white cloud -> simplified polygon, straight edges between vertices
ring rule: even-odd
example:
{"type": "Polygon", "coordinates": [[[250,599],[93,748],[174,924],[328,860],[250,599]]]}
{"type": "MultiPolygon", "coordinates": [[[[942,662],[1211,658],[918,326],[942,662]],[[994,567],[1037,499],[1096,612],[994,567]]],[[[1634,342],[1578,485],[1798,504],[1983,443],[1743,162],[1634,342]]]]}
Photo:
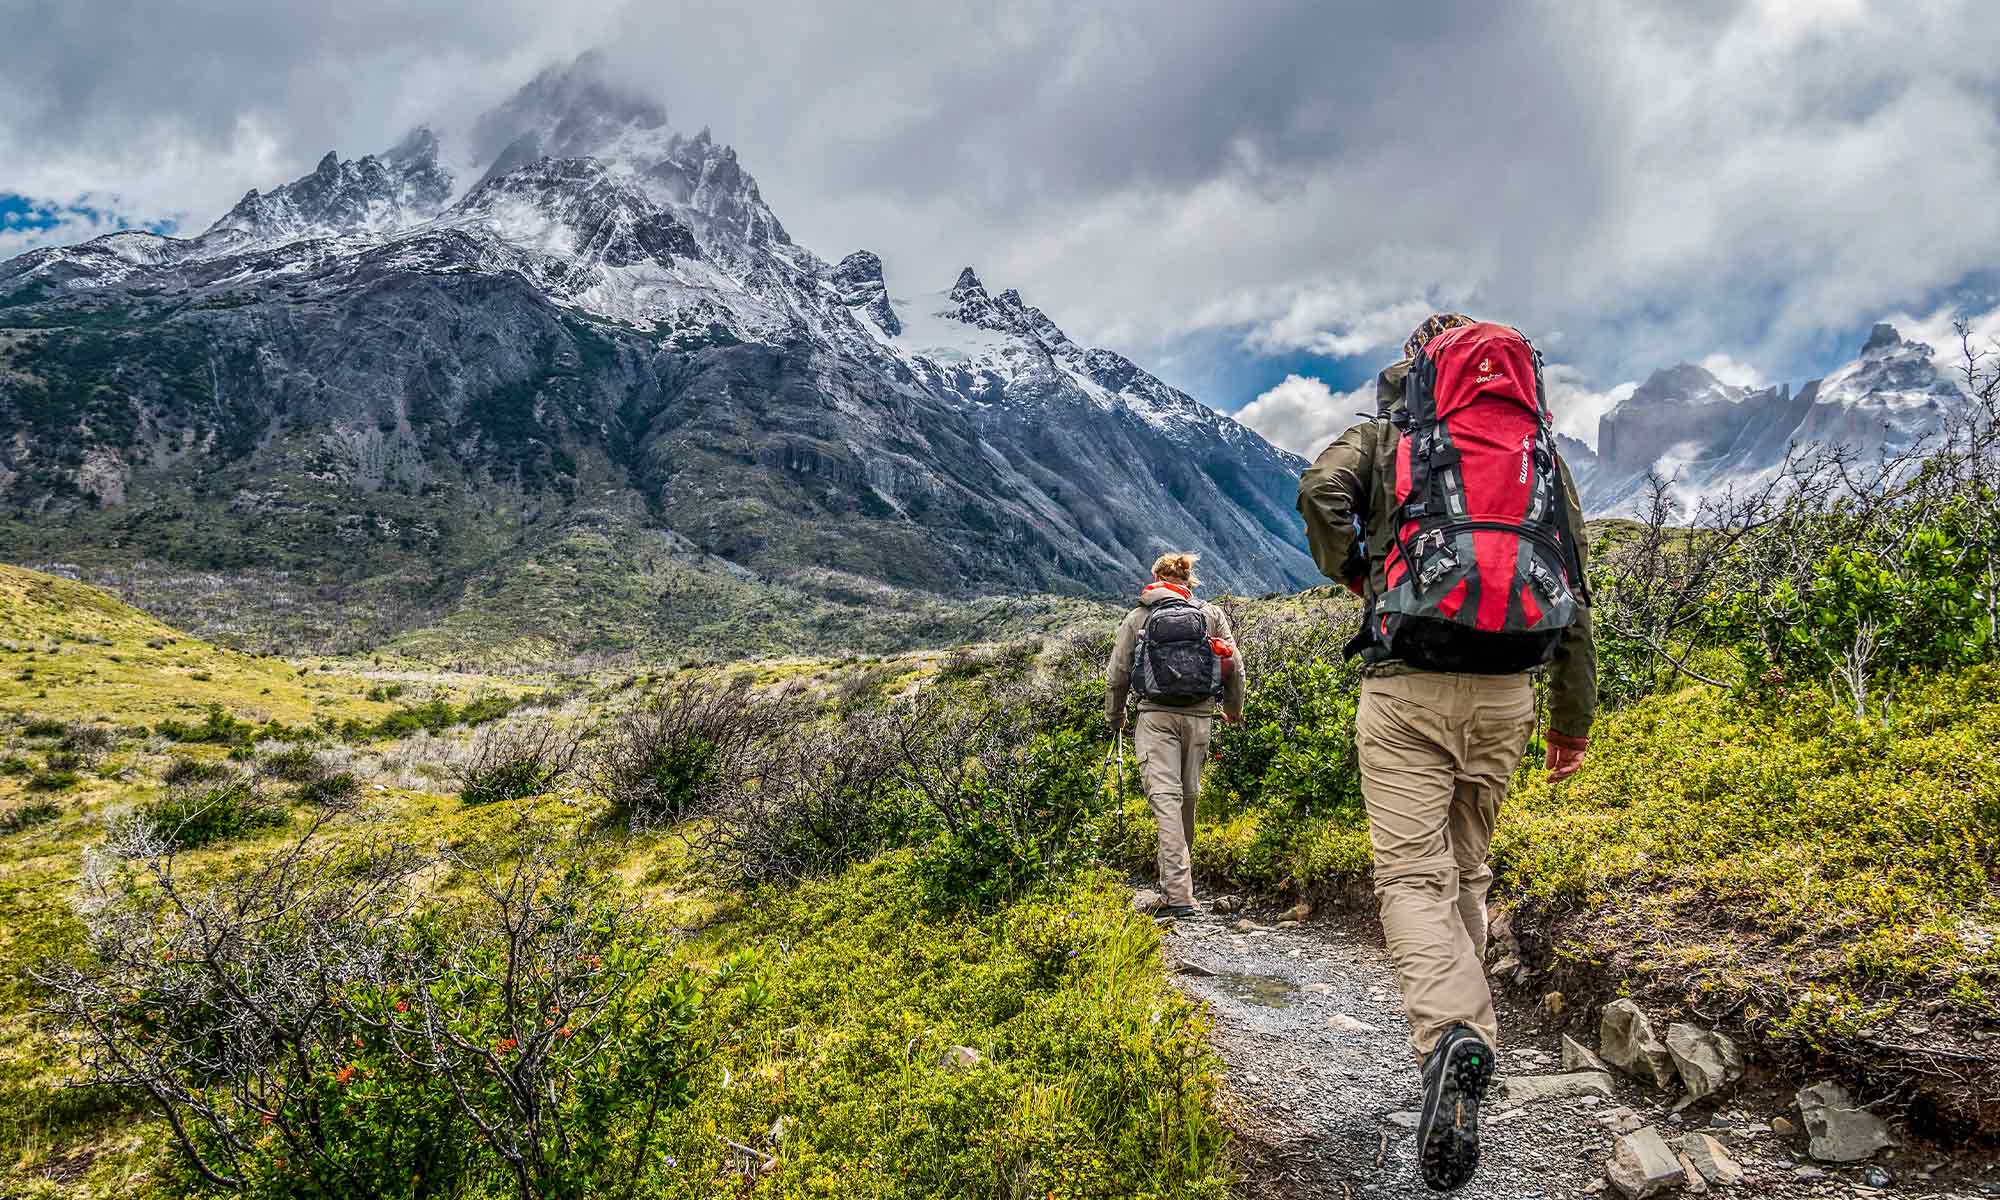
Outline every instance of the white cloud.
{"type": "Polygon", "coordinates": [[[1882,321],[1895,327],[1905,339],[1925,343],[1932,347],[1935,365],[1953,379],[1963,381],[1966,348],[1957,329],[1957,323],[1962,319],[1968,327],[1973,351],[1982,356],[1982,368],[1991,369],[2000,353],[2000,306],[1985,310],[1947,304],[1921,316],[1901,311],[1882,317],[1882,321]]]}
{"type": "Polygon", "coordinates": [[[0,224],[0,259],[45,246],[73,244],[127,227],[132,223],[118,216],[116,199],[85,194],[65,203],[33,203],[34,213],[8,214],[8,219],[0,224]]]}
{"type": "Polygon", "coordinates": [[[1256,322],[1244,343],[1251,349],[1267,353],[1300,350],[1337,359],[1378,352],[1395,353],[1412,330],[1435,312],[1455,306],[1444,301],[1424,298],[1391,299],[1368,295],[1361,287],[1349,282],[1312,286],[1296,292],[1283,312],[1256,322]]]}
{"type": "Polygon", "coordinates": [[[1602,416],[1635,391],[1638,384],[1630,380],[1604,390],[1594,390],[1584,384],[1580,372],[1567,364],[1551,363],[1544,366],[1544,383],[1557,432],[1581,441],[1595,450],[1597,446],[1599,422],[1602,416]]]}
{"type": "Polygon", "coordinates": [[[1372,379],[1349,392],[1336,392],[1324,381],[1316,377],[1292,374],[1235,413],[1235,417],[1274,444],[1311,459],[1344,431],[1367,418],[1375,410],[1375,385],[1372,379]]]}
{"type": "MultiPolygon", "coordinates": [[[[1321,378],[1293,373],[1236,412],[1235,417],[1274,444],[1311,458],[1341,433],[1369,417],[1376,410],[1375,382],[1371,379],[1347,392],[1336,391],[1321,378]]],[[[1556,431],[1596,448],[1599,418],[1638,388],[1630,381],[1599,391],[1583,385],[1579,372],[1566,364],[1550,363],[1543,369],[1556,431]]]]}
{"type": "Polygon", "coordinates": [[[1752,388],[1761,388],[1765,386],[1765,377],[1753,366],[1736,360],[1726,353],[1716,352],[1705,356],[1699,364],[1723,383],[1732,386],[1752,388]]]}
{"type": "Polygon", "coordinates": [[[1604,6],[1480,0],[1397,6],[1293,0],[1245,6],[1070,5],[758,0],[727,6],[448,0],[413,7],[389,1],[209,0],[196,20],[172,6],[112,0],[96,5],[12,5],[0,51],[0,188],[43,198],[116,191],[135,218],[204,227],[244,192],[303,175],[329,146],[351,155],[385,147],[417,120],[458,120],[503,96],[540,66],[594,44],[667,104],[675,125],[732,140],[795,237],[831,258],[862,246],[882,253],[895,290],[942,288],[969,262],[995,287],[1016,286],[1077,336],[1153,362],[1195,334],[1237,355],[1386,353],[1430,307],[1456,307],[1537,333],[1555,331],[1580,388],[1717,353],[1774,378],[1803,378],[1826,365],[1827,334],[1918,303],[2000,263],[2000,28],[1974,0],[1898,5],[1780,0],[1624,0],[1604,6]],[[1506,137],[1479,150],[1441,155],[1423,113],[1471,114],[1506,137]]]}

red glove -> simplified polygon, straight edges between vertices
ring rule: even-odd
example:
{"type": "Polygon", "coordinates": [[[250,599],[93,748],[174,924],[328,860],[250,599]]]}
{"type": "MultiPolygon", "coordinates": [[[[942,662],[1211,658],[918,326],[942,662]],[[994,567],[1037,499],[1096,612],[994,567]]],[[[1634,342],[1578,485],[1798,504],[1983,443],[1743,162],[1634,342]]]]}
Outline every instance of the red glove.
{"type": "Polygon", "coordinates": [[[1550,782],[1560,781],[1574,774],[1581,767],[1588,744],[1588,738],[1565,735],[1551,730],[1546,736],[1547,751],[1545,764],[1550,782]]]}
{"type": "Polygon", "coordinates": [[[1361,576],[1344,580],[1347,589],[1359,598],[1365,595],[1365,581],[1361,576]]]}

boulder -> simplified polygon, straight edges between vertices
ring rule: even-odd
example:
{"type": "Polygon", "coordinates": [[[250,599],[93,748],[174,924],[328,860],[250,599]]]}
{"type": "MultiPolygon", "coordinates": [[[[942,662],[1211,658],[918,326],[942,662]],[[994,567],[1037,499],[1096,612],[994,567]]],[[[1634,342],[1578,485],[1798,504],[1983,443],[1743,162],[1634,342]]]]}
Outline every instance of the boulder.
{"type": "Polygon", "coordinates": [[[1144,914],[1151,914],[1166,906],[1166,898],[1161,892],[1151,889],[1141,889],[1134,892],[1131,905],[1135,911],[1144,914]]]}
{"type": "Polygon", "coordinates": [[[1302,899],[1282,913],[1283,919],[1291,920],[1302,923],[1310,918],[1313,912],[1313,906],[1308,902],[1302,899]]]}
{"type": "Polygon", "coordinates": [[[1896,1143],[1892,1130],[1885,1120],[1859,1107],[1839,1084],[1829,1081],[1802,1088],[1796,1096],[1809,1140],[1808,1151],[1813,1158],[1826,1162],[1859,1162],[1896,1143]]]}
{"type": "Polygon", "coordinates": [[[1713,1186],[1730,1187],[1740,1183],[1744,1174],[1742,1166],[1734,1160],[1716,1138],[1702,1133],[1689,1133],[1680,1140],[1681,1156],[1706,1183],[1713,1186]]]}
{"type": "Polygon", "coordinates": [[[1608,1065],[1595,1053],[1570,1036],[1564,1035],[1561,1040],[1561,1064],[1564,1070],[1569,1072],[1582,1071],[1593,1071],[1602,1072],[1610,1070],[1608,1065]]]}
{"type": "Polygon", "coordinates": [[[1692,1100],[1699,1101],[1719,1094],[1742,1077],[1744,1067],[1742,1055],[1732,1040],[1720,1034],[1686,1023],[1675,1023],[1668,1028],[1666,1047],[1692,1100]]]}
{"type": "Polygon", "coordinates": [[[1606,1167],[1606,1174],[1614,1188],[1629,1200],[1640,1200],[1665,1193],[1679,1186],[1686,1178],[1678,1158],[1655,1127],[1648,1125],[1620,1138],[1606,1167]]]}
{"type": "Polygon", "coordinates": [[[1219,915],[1228,915],[1236,913],[1242,908],[1243,904],[1241,897],[1234,895],[1225,895],[1216,898],[1210,903],[1209,908],[1212,913],[1219,915]]]}
{"type": "Polygon", "coordinates": [[[1676,1156],[1683,1173],[1685,1189],[1690,1194],[1705,1194],[1710,1187],[1705,1178],[1698,1171],[1685,1152],[1678,1152],[1676,1156]]]}
{"type": "Polygon", "coordinates": [[[1613,1095],[1613,1080],[1607,1073],[1586,1071],[1565,1074],[1549,1075],[1511,1076],[1502,1081],[1505,1103],[1512,1107],[1559,1099],[1568,1099],[1591,1095],[1608,1098],[1613,1095]]]}
{"type": "Polygon", "coordinates": [[[1630,999],[1620,999],[1605,1006],[1601,1014],[1599,1051],[1602,1058],[1614,1068],[1664,1089],[1671,1086],[1675,1077],[1674,1061],[1666,1046],[1655,1034],[1643,1011],[1630,999]]]}
{"type": "Polygon", "coordinates": [[[1618,1106],[1598,1114],[1594,1118],[1597,1122],[1615,1136],[1632,1133],[1646,1124],[1631,1107],[1618,1106]]]}
{"type": "Polygon", "coordinates": [[[949,1048],[943,1056],[943,1066],[955,1070],[966,1070],[976,1066],[983,1060],[983,1056],[976,1050],[970,1047],[960,1045],[949,1048]]]}

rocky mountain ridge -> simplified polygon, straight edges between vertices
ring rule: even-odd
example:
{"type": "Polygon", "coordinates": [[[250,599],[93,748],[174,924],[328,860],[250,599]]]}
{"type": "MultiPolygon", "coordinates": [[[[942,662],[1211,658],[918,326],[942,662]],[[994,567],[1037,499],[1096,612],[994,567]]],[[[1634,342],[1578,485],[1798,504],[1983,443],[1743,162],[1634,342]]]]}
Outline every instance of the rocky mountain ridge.
{"type": "Polygon", "coordinates": [[[1724,383],[1706,368],[1689,362],[1658,370],[1600,419],[1596,450],[1565,437],[1561,449],[1576,478],[1587,510],[1594,515],[1634,515],[1645,500],[1650,476],[1669,479],[1684,506],[1726,489],[1753,484],[1781,466],[1792,447],[1841,445],[1863,461],[1877,461],[1923,445],[1938,436],[1967,403],[1963,390],[1938,364],[1933,346],[1904,338],[1892,325],[1876,324],[1856,358],[1818,380],[1756,388],[1724,383]]]}
{"type": "Polygon", "coordinates": [[[618,91],[590,56],[540,76],[478,122],[464,143],[420,128],[388,152],[348,161],[330,153],[309,176],[245,199],[191,240],[131,232],[0,262],[0,423],[19,431],[0,445],[0,557],[120,568],[134,559],[207,573],[286,571],[331,595],[371,594],[420,623],[493,591],[493,572],[537,576],[538,556],[580,538],[669,538],[697,574],[745,572],[781,589],[799,582],[872,596],[881,585],[939,595],[1124,593],[1160,549],[1197,548],[1214,584],[1257,593],[1315,580],[1292,502],[1300,461],[1112,352],[1082,347],[1012,289],[993,295],[969,268],[943,293],[895,297],[877,256],[861,250],[832,265],[792,241],[734,152],[707,133],[674,134],[658,106],[618,91]]]}

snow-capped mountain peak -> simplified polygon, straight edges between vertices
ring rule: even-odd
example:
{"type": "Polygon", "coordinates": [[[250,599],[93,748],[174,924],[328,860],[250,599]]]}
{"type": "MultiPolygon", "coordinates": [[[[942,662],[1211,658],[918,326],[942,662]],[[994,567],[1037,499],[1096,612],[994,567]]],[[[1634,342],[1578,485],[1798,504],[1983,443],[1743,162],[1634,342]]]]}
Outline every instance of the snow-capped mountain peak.
{"type": "Polygon", "coordinates": [[[1839,445],[1861,462],[1877,461],[1918,446],[1944,428],[1966,401],[1958,384],[1938,369],[1931,346],[1905,340],[1893,326],[1877,323],[1854,359],[1795,390],[1784,384],[1758,390],[1724,384],[1700,366],[1688,364],[1657,372],[1601,419],[1596,454],[1577,444],[1563,447],[1592,513],[1628,513],[1640,502],[1651,473],[1670,479],[1685,502],[1767,476],[1795,445],[1839,445]]]}
{"type": "MultiPolygon", "coordinates": [[[[992,293],[970,267],[939,293],[895,299],[880,257],[860,250],[831,265],[793,242],[737,153],[707,130],[675,134],[661,105],[620,89],[596,56],[541,73],[462,136],[420,128],[387,151],[352,161],[330,154],[305,178],[246,198],[199,240],[135,238],[37,253],[0,265],[0,297],[58,306],[115,285],[215,297],[223,303],[184,305],[190,337],[229,344],[228,364],[269,364],[273,374],[228,381],[232,395],[313,397],[258,426],[310,435],[359,463],[361,486],[518,472],[542,500],[570,494],[549,480],[594,462],[646,493],[642,507],[725,558],[760,569],[837,562],[952,591],[1002,574],[1068,590],[1118,586],[1168,545],[1202,549],[1226,586],[1297,584],[1313,577],[1292,499],[1301,462],[1111,351],[1081,347],[1015,288],[992,293]]],[[[17,466],[0,444],[0,480],[17,466]]]]}
{"type": "Polygon", "coordinates": [[[429,128],[420,126],[389,150],[355,160],[342,160],[334,150],[326,153],[311,174],[264,194],[252,188],[237,205],[195,240],[194,252],[204,255],[238,252],[255,247],[280,245],[306,238],[352,234],[383,235],[427,220],[443,209],[452,192],[452,176],[438,164],[439,141],[429,128]]]}
{"type": "Polygon", "coordinates": [[[888,294],[880,256],[863,249],[849,254],[832,270],[829,277],[841,304],[858,312],[886,337],[893,338],[899,335],[903,328],[888,294]]]}

